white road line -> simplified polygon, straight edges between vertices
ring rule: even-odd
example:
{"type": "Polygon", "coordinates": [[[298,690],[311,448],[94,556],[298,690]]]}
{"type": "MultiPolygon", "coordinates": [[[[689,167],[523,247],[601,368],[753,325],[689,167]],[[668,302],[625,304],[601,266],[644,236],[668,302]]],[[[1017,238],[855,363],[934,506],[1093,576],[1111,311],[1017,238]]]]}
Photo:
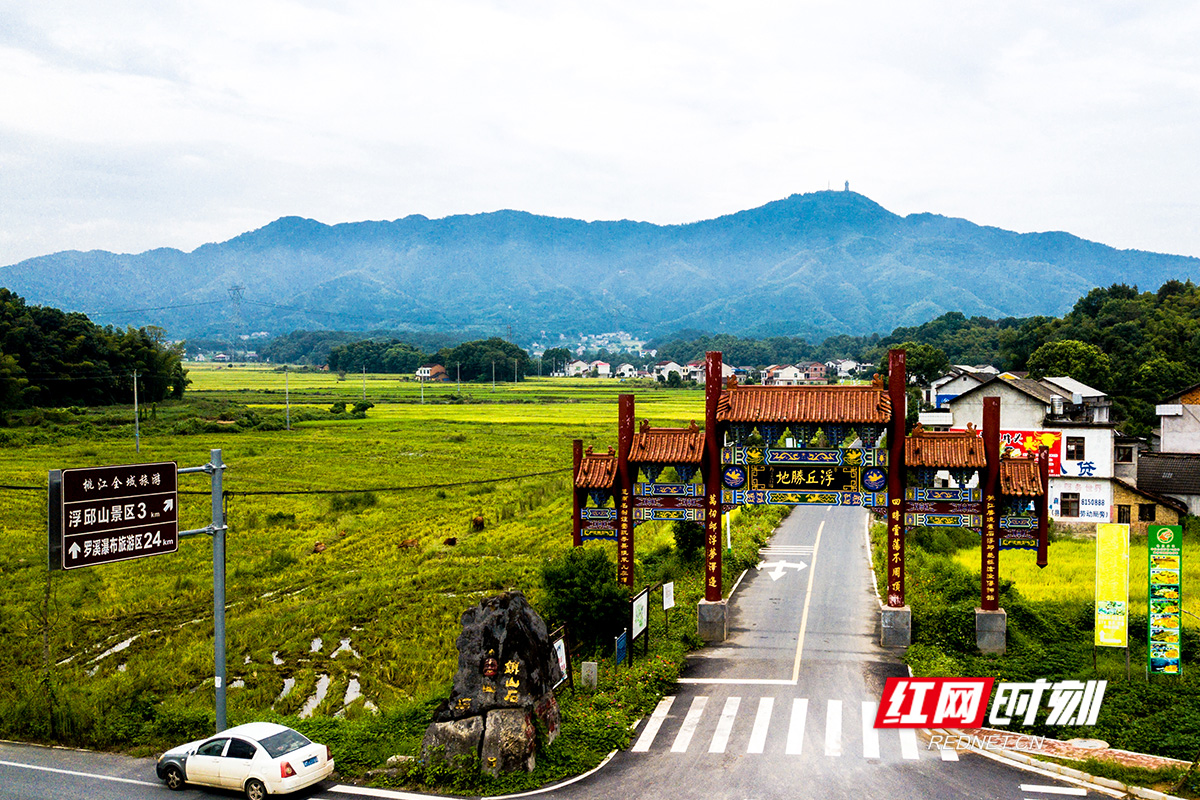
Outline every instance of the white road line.
{"type": "Polygon", "coordinates": [[[874,726],[878,708],[878,704],[872,701],[862,701],[862,710],[863,758],[880,759],[880,752],[879,731],[874,726]]]}
{"type": "Polygon", "coordinates": [[[957,750],[952,747],[941,746],[939,748],[940,756],[942,761],[959,761],[959,756],[957,750]]]}
{"type": "Polygon", "coordinates": [[[1031,792],[1062,795],[1081,796],[1086,796],[1087,790],[1082,788],[1066,787],[1043,785],[1021,784],[1019,789],[1023,792],[1031,792]]]}
{"type": "Polygon", "coordinates": [[[898,730],[901,743],[902,757],[908,760],[919,760],[919,751],[916,730],[911,728],[904,728],[898,730]]]}
{"type": "Polygon", "coordinates": [[[671,751],[679,753],[686,752],[701,718],[708,698],[704,696],[698,696],[693,699],[682,726],[672,746],[671,751]]]}
{"type": "Polygon", "coordinates": [[[760,754],[764,752],[766,740],[773,708],[774,697],[761,697],[748,746],[747,753],[760,754]]]}
{"type": "Polygon", "coordinates": [[[842,732],[842,702],[838,700],[828,700],[825,736],[825,756],[842,756],[841,736],[842,732]]]}
{"type": "Polygon", "coordinates": [[[798,680],[780,679],[749,679],[727,678],[679,678],[676,683],[685,684],[712,684],[746,686],[764,685],[777,686],[797,686],[798,680]]]}
{"type": "Polygon", "coordinates": [[[795,698],[793,703],[785,751],[786,755],[800,755],[802,751],[806,714],[808,701],[804,698],[795,698]]]}
{"type": "Polygon", "coordinates": [[[664,696],[659,703],[648,721],[646,726],[633,747],[631,748],[633,752],[644,752],[648,751],[664,721],[673,703],[675,696],[664,696]]]}
{"type": "Polygon", "coordinates": [[[145,786],[160,786],[161,784],[98,774],[53,768],[8,761],[0,761],[0,766],[6,766],[65,775],[103,780],[145,786]]]}
{"type": "Polygon", "coordinates": [[[725,704],[709,747],[709,753],[724,753],[727,746],[740,703],[740,697],[728,697],[725,704]]]}
{"type": "Polygon", "coordinates": [[[795,657],[792,679],[794,683],[798,683],[804,640],[807,624],[812,592],[815,581],[817,554],[825,522],[823,519],[819,526],[812,553],[812,561],[808,573],[808,582],[802,616],[795,657]]]}
{"type": "Polygon", "coordinates": [[[328,787],[328,791],[337,793],[364,796],[375,798],[384,798],[388,800],[434,800],[437,795],[418,794],[399,791],[349,785],[337,785],[328,787]]]}

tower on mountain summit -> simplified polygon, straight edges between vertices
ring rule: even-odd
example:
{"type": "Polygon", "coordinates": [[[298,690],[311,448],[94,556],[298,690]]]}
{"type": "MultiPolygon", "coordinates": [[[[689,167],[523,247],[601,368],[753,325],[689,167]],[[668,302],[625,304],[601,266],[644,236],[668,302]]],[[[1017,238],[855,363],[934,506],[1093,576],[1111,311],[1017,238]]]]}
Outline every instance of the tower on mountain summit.
{"type": "Polygon", "coordinates": [[[844,191],[848,192],[850,191],[849,182],[850,181],[846,180],[844,186],[844,191]]]}

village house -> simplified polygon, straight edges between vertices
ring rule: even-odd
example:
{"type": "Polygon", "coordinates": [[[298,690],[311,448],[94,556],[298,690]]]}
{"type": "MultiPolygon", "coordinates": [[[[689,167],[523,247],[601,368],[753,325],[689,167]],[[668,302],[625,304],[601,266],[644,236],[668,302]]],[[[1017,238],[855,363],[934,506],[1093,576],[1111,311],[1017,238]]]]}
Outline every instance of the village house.
{"type": "Polygon", "coordinates": [[[653,373],[656,380],[666,381],[672,371],[678,375],[681,379],[686,379],[687,375],[687,369],[674,361],[667,360],[656,363],[653,368],[653,373]]]}
{"type": "Polygon", "coordinates": [[[414,375],[418,381],[426,382],[433,381],[444,381],[448,380],[448,376],[444,366],[437,364],[429,364],[419,367],[414,375]]]}
{"type": "Polygon", "coordinates": [[[1170,397],[1155,407],[1160,423],[1159,445],[1161,452],[1140,452],[1136,454],[1137,484],[1139,488],[1172,498],[1184,504],[1191,515],[1200,515],[1200,384],[1196,384],[1170,397]]]}
{"type": "Polygon", "coordinates": [[[611,364],[600,360],[596,360],[589,363],[589,375],[594,373],[597,377],[608,378],[612,377],[611,364]]]}
{"type": "Polygon", "coordinates": [[[1105,394],[1069,378],[1047,378],[1040,381],[1023,378],[1006,379],[996,375],[949,400],[945,408],[920,414],[921,425],[930,430],[964,430],[969,423],[982,430],[983,398],[1001,397],[1001,448],[1015,455],[1034,454],[1041,445],[1048,447],[1050,458],[1049,514],[1062,526],[1092,531],[1095,524],[1130,519],[1130,524],[1153,522],[1175,524],[1164,520],[1178,519],[1182,504],[1149,487],[1117,476],[1116,460],[1118,438],[1122,447],[1130,446],[1125,437],[1119,437],[1109,416],[1110,400],[1105,394]]]}
{"type": "Polygon", "coordinates": [[[626,363],[621,363],[616,369],[615,373],[618,378],[627,379],[637,377],[638,371],[632,364],[626,363]]]}

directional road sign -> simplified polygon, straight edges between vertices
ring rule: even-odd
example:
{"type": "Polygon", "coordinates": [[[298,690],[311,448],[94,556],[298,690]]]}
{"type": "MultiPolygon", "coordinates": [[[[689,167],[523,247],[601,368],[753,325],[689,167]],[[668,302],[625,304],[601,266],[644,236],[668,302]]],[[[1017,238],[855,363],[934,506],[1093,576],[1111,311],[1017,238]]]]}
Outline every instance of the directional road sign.
{"type": "Polygon", "coordinates": [[[72,569],[173,552],[178,549],[177,466],[175,462],[156,463],[63,470],[61,495],[62,569],[72,569]]]}

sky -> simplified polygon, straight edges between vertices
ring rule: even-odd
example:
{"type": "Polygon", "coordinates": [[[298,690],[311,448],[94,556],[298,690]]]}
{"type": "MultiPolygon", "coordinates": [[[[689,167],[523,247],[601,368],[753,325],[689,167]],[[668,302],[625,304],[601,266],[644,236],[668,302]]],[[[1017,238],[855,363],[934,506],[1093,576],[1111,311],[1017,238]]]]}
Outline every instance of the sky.
{"type": "Polygon", "coordinates": [[[0,265],[67,249],[139,252],[163,246],[191,250],[294,214],[328,223],[518,210],[559,217],[685,223],[751,208],[797,193],[849,186],[899,215],[929,211],[1020,232],[1061,230],[1117,247],[1200,256],[1200,5],[1194,2],[993,2],[765,2],[393,0],[382,2],[0,0],[0,265]]]}

